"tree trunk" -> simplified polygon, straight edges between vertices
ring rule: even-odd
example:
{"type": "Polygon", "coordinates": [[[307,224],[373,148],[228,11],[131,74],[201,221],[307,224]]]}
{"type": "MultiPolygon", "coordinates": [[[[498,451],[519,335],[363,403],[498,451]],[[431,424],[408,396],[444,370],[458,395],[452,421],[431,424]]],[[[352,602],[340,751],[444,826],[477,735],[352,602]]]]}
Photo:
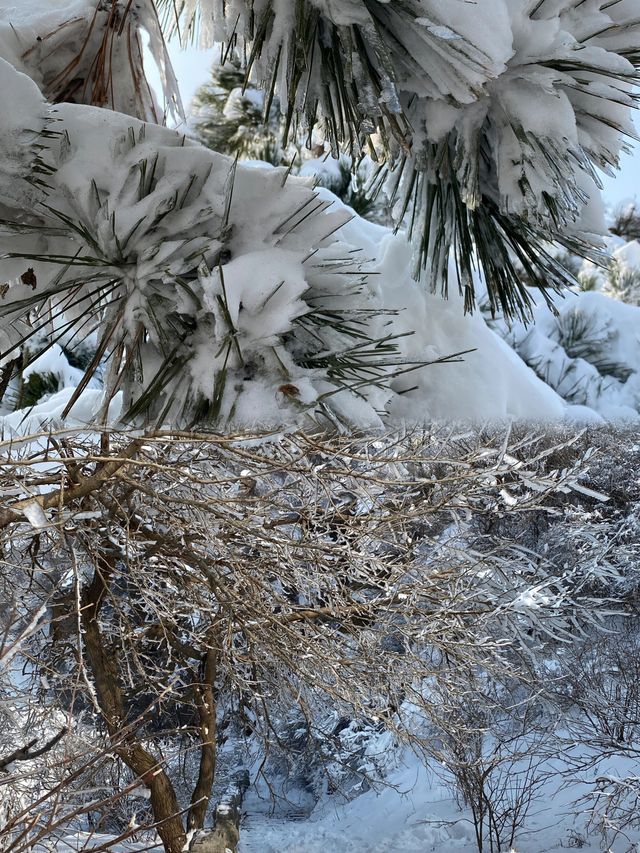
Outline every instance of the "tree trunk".
{"type": "Polygon", "coordinates": [[[216,764],[216,708],[215,683],[218,662],[217,633],[212,629],[208,635],[209,647],[203,662],[201,683],[195,685],[194,694],[200,721],[200,734],[201,742],[199,775],[192,795],[188,818],[188,829],[203,829],[215,776],[216,764]]]}
{"type": "Polygon", "coordinates": [[[93,578],[83,594],[81,618],[86,656],[94,681],[98,703],[110,736],[114,742],[114,750],[121,759],[144,783],[150,791],[150,802],[155,823],[166,853],[181,853],[186,844],[186,834],[180,814],[180,807],[171,781],[156,758],[143,747],[127,729],[125,709],[120,683],[117,659],[113,651],[106,651],[98,620],[102,601],[108,589],[109,580],[113,574],[115,555],[99,558],[93,578]]]}
{"type": "Polygon", "coordinates": [[[237,853],[240,833],[241,806],[244,795],[249,785],[249,773],[245,770],[236,783],[229,788],[216,807],[215,822],[215,827],[212,832],[201,834],[195,839],[190,849],[190,853],[237,853]]]}

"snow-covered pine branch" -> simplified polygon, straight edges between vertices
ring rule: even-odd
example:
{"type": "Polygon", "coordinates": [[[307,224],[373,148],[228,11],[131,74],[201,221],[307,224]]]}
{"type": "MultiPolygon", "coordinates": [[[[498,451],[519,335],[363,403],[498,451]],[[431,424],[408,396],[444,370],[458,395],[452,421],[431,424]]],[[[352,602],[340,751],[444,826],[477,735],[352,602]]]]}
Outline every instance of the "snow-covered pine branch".
{"type": "MultiPolygon", "coordinates": [[[[485,0],[481,3],[429,0],[376,0],[269,2],[265,0],[187,0],[182,7],[187,29],[199,29],[203,42],[229,41],[247,58],[247,72],[268,92],[267,109],[275,92],[291,129],[302,121],[312,126],[319,117],[336,153],[345,147],[353,153],[365,148],[381,157],[400,220],[407,216],[414,242],[416,274],[422,274],[432,289],[462,288],[468,309],[474,303],[473,266],[478,265],[485,275],[492,307],[513,315],[527,314],[532,300],[520,281],[522,266],[531,282],[541,288],[562,287],[570,276],[543,244],[554,239],[580,255],[597,258],[602,230],[596,169],[609,172],[616,167],[625,137],[636,137],[630,117],[636,71],[640,5],[636,0],[613,4],[602,0],[485,0]],[[456,275],[451,274],[447,261],[451,247],[456,254],[456,275]]],[[[160,2],[170,20],[172,3],[160,2]]]]}
{"type": "MultiPolygon", "coordinates": [[[[117,112],[90,110],[91,102],[150,118],[150,104],[137,100],[122,62],[115,77],[104,63],[104,45],[113,43],[112,63],[128,37],[138,39],[143,26],[151,33],[160,66],[164,56],[152,5],[99,7],[80,0],[68,22],[61,5],[27,10],[0,34],[0,49],[13,65],[2,66],[4,128],[1,136],[0,197],[4,226],[1,300],[3,373],[0,386],[21,403],[38,401],[11,378],[38,359],[45,389],[71,387],[73,369],[86,374],[57,410],[66,416],[86,385],[105,383],[107,398],[88,415],[104,417],[108,398],[124,390],[124,415],[241,425],[259,408],[264,426],[319,416],[337,427],[379,425],[380,413],[417,413],[419,419],[452,414],[445,384],[413,372],[418,365],[464,352],[470,365],[451,374],[458,388],[492,386],[495,403],[489,413],[483,391],[474,391],[461,411],[473,415],[562,416],[563,402],[502,351],[482,325],[451,326],[458,300],[449,308],[419,297],[407,274],[408,258],[383,230],[338,226],[349,214],[326,194],[281,175],[247,169],[197,147],[174,132],[117,112]],[[70,348],[89,341],[96,360],[72,365],[64,361],[70,348]],[[86,104],[52,106],[16,68],[30,74],[52,102],[71,97],[86,104]],[[51,84],[72,71],[85,83],[70,90],[51,84]],[[61,359],[47,359],[46,349],[60,345],[61,359]],[[412,403],[395,396],[417,387],[412,403]],[[262,279],[258,287],[251,266],[259,264],[262,279]],[[124,98],[97,98],[98,89],[124,98]],[[106,74],[94,92],[95,73],[106,74]]],[[[248,5],[240,2],[184,8],[187,24],[197,12],[203,31],[246,40],[253,78],[266,86],[263,106],[269,112],[277,94],[287,119],[302,118],[301,103],[322,107],[326,129],[359,151],[368,136],[400,194],[410,187],[415,204],[409,220],[429,261],[429,278],[460,283],[467,306],[479,283],[474,264],[485,272],[488,310],[516,314],[532,300],[532,286],[559,283],[562,264],[545,246],[552,220],[572,248],[598,226],[582,216],[584,177],[593,162],[614,164],[621,134],[627,131],[636,29],[631,0],[620,5],[501,1],[490,5],[414,3],[300,3],[248,5]],[[329,58],[353,57],[336,78],[329,58]],[[324,96],[346,112],[332,123],[324,96]],[[419,212],[421,197],[431,211],[429,223],[419,212]]]]}
{"type": "Polygon", "coordinates": [[[155,4],[152,0],[138,0],[134,3],[123,0],[49,0],[17,4],[8,0],[0,0],[0,56],[33,79],[49,101],[89,104],[114,110],[156,123],[163,123],[166,116],[181,118],[183,112],[179,91],[163,37],[155,4]],[[147,76],[149,58],[154,63],[163,88],[164,104],[160,104],[147,76]]]}
{"type": "Polygon", "coordinates": [[[3,277],[11,283],[2,296],[4,358],[18,355],[25,340],[44,334],[49,346],[98,333],[97,354],[68,404],[68,411],[107,355],[105,382],[107,399],[122,388],[125,396],[123,416],[183,423],[247,420],[238,406],[273,423],[269,410],[288,408],[295,414],[318,411],[346,422],[375,425],[390,396],[389,379],[420,364],[401,357],[394,332],[385,328],[393,314],[373,300],[375,289],[355,248],[332,236],[351,216],[313,190],[313,181],[290,178],[286,170],[257,171],[188,141],[176,131],[144,123],[125,115],[81,105],[46,105],[32,82],[1,60],[4,105],[9,110],[17,93],[21,96],[20,124],[5,135],[18,142],[1,168],[6,210],[2,222],[3,277]],[[25,185],[26,210],[14,193],[18,178],[25,185]]]}

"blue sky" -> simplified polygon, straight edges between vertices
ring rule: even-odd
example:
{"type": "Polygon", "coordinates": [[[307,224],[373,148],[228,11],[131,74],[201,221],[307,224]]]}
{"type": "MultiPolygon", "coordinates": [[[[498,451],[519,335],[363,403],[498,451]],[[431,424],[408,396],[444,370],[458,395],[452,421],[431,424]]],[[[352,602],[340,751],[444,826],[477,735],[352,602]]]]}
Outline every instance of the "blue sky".
{"type": "MultiPolygon", "coordinates": [[[[605,197],[609,205],[616,206],[637,196],[640,197],[640,143],[635,145],[634,150],[629,154],[624,154],[621,159],[621,170],[615,178],[609,178],[605,176],[603,180],[605,197]]],[[[640,114],[635,120],[640,129],[640,114]]]]}
{"type": "Polygon", "coordinates": [[[169,52],[174,70],[179,83],[183,99],[186,107],[198,87],[208,79],[211,66],[217,53],[215,49],[200,50],[190,47],[183,51],[175,38],[169,45],[169,52]]]}

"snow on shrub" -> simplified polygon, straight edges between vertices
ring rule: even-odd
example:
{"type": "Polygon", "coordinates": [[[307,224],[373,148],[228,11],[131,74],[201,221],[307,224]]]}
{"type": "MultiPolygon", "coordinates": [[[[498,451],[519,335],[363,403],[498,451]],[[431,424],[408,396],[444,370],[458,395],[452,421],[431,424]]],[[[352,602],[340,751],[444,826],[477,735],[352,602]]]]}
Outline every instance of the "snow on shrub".
{"type": "MultiPolygon", "coordinates": [[[[542,380],[570,404],[588,408],[592,414],[584,410],[582,416],[588,419],[594,414],[612,422],[637,420],[640,415],[640,338],[638,331],[640,320],[640,308],[620,302],[598,292],[575,293],[567,291],[554,301],[555,312],[542,305],[536,309],[532,326],[516,323],[509,327],[496,325],[521,358],[531,367],[542,380]]],[[[581,417],[580,410],[574,410],[577,417],[581,417]]]]}

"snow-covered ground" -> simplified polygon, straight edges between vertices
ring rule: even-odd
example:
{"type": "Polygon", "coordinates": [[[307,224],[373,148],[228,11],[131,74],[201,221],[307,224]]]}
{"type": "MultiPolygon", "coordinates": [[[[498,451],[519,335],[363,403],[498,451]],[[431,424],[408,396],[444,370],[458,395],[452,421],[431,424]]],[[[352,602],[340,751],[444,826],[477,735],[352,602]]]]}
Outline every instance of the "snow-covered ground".
{"type": "MultiPolygon", "coordinates": [[[[410,752],[406,752],[399,768],[390,774],[384,787],[364,794],[347,804],[340,805],[330,798],[320,803],[307,821],[271,819],[267,816],[252,817],[248,819],[241,835],[240,853],[432,853],[478,853],[470,810],[460,806],[453,789],[410,752]]],[[[552,851],[578,848],[587,853],[599,853],[603,850],[601,837],[586,827],[586,816],[575,816],[575,802],[588,791],[588,786],[579,782],[553,777],[538,787],[523,830],[518,833],[512,853],[548,853],[552,851]]],[[[611,853],[626,853],[639,849],[640,831],[606,849],[611,853]]],[[[601,766],[598,772],[619,775],[625,772],[624,762],[619,760],[601,766]]],[[[558,767],[559,757],[548,762],[549,769],[558,767]]]]}
{"type": "MultiPolygon", "coordinates": [[[[238,853],[450,853],[478,853],[471,810],[460,804],[453,785],[446,783],[446,771],[440,767],[437,773],[407,749],[396,761],[397,767],[385,779],[384,783],[346,803],[337,795],[324,797],[308,817],[286,816],[286,809],[275,816],[270,813],[270,802],[258,799],[251,790],[246,797],[238,853]]],[[[514,844],[493,853],[548,853],[577,848],[586,853],[636,853],[640,848],[640,829],[633,830],[607,844],[593,828],[588,826],[587,801],[580,801],[592,788],[587,781],[598,776],[620,777],[638,772],[634,762],[620,758],[604,761],[581,778],[570,774],[558,776],[557,771],[562,768],[562,752],[538,767],[541,777],[548,771],[550,776],[537,785],[523,826],[518,830],[514,844]]],[[[76,853],[97,848],[115,853],[140,853],[161,848],[148,841],[117,842],[107,835],[78,833],[64,837],[55,848],[55,853],[76,853]]],[[[34,853],[46,853],[47,847],[39,846],[34,853]]]]}

